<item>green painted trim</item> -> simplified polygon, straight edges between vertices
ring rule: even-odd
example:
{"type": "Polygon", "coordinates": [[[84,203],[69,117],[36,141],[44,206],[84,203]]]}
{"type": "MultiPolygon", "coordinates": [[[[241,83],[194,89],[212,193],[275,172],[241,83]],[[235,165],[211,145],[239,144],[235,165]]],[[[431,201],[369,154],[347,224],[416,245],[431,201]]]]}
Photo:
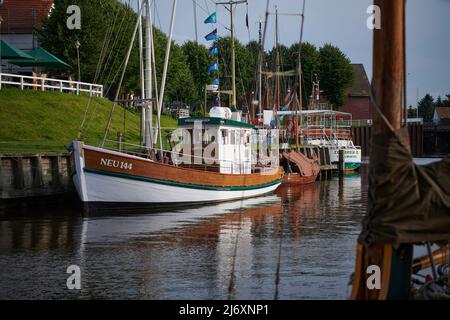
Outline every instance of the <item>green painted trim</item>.
{"type": "MultiPolygon", "coordinates": [[[[357,169],[362,165],[359,163],[355,163],[347,162],[349,163],[345,163],[344,169],[347,170],[353,170],[357,169]]],[[[334,162],[332,163],[336,165],[336,169],[338,169],[339,165],[338,162],[334,162]]]]}
{"type": "Polygon", "coordinates": [[[98,169],[84,168],[84,171],[87,172],[106,175],[135,180],[151,182],[168,185],[188,188],[195,189],[211,190],[224,191],[237,191],[254,190],[272,186],[282,182],[282,180],[278,179],[268,183],[260,185],[253,186],[233,187],[214,186],[202,185],[197,185],[166,180],[145,177],[113,172],[98,169]]]}
{"type": "Polygon", "coordinates": [[[188,118],[184,118],[178,119],[178,125],[181,126],[191,126],[193,125],[195,121],[200,121],[205,125],[218,125],[229,126],[245,128],[252,128],[252,130],[255,126],[251,124],[243,122],[227,119],[211,117],[192,117],[188,118]]]}

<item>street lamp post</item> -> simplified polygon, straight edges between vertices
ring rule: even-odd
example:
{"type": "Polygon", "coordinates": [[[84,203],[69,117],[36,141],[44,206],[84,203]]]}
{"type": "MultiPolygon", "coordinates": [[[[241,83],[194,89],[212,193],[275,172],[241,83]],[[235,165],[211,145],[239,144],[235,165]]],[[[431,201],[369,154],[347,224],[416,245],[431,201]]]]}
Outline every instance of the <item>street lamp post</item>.
{"type": "Polygon", "coordinates": [[[78,82],[81,82],[81,77],[80,66],[80,62],[79,49],[80,45],[81,45],[79,41],[77,40],[75,44],[77,51],[78,70],[78,82]]]}

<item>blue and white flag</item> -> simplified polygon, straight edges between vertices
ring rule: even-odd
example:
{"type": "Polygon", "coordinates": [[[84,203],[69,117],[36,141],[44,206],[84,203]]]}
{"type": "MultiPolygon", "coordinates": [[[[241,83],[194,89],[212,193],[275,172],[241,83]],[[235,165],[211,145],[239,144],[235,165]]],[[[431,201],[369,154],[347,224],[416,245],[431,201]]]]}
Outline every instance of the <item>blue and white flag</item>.
{"type": "Polygon", "coordinates": [[[205,39],[208,41],[212,41],[217,40],[217,27],[216,29],[212,31],[212,32],[205,36],[205,39]]]}
{"type": "Polygon", "coordinates": [[[212,13],[204,22],[206,24],[212,24],[217,22],[216,12],[212,13]]]}
{"type": "Polygon", "coordinates": [[[209,67],[208,70],[208,75],[211,75],[211,73],[219,70],[219,68],[218,63],[215,63],[209,67]]]}
{"type": "Polygon", "coordinates": [[[209,56],[217,56],[219,52],[217,46],[214,44],[209,50],[209,56]]]}

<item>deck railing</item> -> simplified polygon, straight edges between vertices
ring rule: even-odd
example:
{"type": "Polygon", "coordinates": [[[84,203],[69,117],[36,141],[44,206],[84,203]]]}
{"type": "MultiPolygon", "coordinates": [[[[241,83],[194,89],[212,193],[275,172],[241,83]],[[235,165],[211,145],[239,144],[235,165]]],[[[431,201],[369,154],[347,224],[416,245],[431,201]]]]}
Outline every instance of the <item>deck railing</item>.
{"type": "Polygon", "coordinates": [[[12,74],[0,73],[0,89],[4,86],[12,86],[20,88],[22,90],[26,88],[31,88],[42,91],[53,91],[65,93],[71,93],[79,95],[81,93],[86,93],[92,96],[103,97],[103,86],[96,84],[72,81],[48,78],[40,77],[17,75],[19,74],[12,74]]]}

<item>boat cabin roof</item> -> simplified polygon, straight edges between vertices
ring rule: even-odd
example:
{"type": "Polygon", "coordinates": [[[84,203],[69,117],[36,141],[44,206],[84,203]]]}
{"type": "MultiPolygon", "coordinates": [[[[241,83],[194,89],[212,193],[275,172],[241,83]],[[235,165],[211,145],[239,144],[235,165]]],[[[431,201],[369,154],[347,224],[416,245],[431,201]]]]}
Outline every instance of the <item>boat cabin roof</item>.
{"type": "Polygon", "coordinates": [[[239,121],[228,119],[212,117],[190,117],[188,118],[182,118],[178,119],[178,125],[182,127],[185,126],[191,127],[195,124],[194,123],[198,121],[202,122],[202,125],[215,126],[227,126],[251,129],[255,128],[256,127],[252,124],[247,123],[239,121]]]}

